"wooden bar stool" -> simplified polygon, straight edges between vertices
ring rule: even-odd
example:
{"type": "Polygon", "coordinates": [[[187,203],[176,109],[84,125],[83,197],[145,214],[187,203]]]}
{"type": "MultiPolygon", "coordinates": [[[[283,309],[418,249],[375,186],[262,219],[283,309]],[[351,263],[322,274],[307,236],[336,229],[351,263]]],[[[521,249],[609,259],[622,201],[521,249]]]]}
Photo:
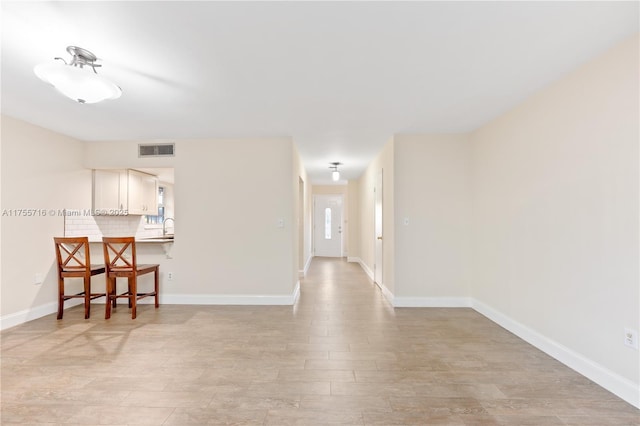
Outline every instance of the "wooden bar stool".
{"type": "Polygon", "coordinates": [[[90,300],[101,297],[106,296],[106,293],[91,293],[91,277],[105,272],[105,265],[91,265],[88,237],[54,237],[57,261],[58,277],[58,287],[59,291],[58,300],[58,310],[57,319],[63,319],[64,301],[75,298],[80,298],[84,299],[84,305],[85,319],[90,318],[90,300]],[[64,282],[65,278],[83,278],[84,282],[83,292],[69,295],[65,294],[64,282]]]}
{"type": "Polygon", "coordinates": [[[155,308],[159,307],[159,264],[137,264],[135,238],[133,237],[103,237],[103,245],[106,270],[107,292],[107,299],[105,315],[105,319],[109,319],[111,315],[111,309],[116,307],[116,302],[118,298],[128,298],[129,306],[132,310],[132,319],[136,319],[136,312],[137,300],[151,296],[155,296],[155,308]],[[138,292],[137,281],[138,276],[154,272],[154,291],[145,293],[138,292]],[[117,295],[116,284],[116,279],[122,277],[127,278],[128,282],[128,288],[126,292],[117,295]]]}

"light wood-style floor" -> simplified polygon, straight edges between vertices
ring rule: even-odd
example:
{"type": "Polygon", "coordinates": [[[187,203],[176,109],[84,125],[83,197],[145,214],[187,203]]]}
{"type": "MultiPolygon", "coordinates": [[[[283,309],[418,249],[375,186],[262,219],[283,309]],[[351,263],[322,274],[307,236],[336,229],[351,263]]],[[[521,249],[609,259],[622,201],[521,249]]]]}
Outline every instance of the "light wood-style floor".
{"type": "Polygon", "coordinates": [[[132,321],[126,305],[118,308],[110,320],[104,321],[104,305],[94,304],[92,319],[84,320],[80,307],[67,310],[61,322],[51,315],[5,331],[1,335],[1,425],[95,425],[205,425],[209,424],[306,425],[640,425],[640,411],[628,404],[469,309],[391,308],[357,264],[315,257],[307,277],[301,283],[301,296],[296,306],[194,306],[162,305],[157,311],[150,305],[139,306],[137,319],[132,321]]]}

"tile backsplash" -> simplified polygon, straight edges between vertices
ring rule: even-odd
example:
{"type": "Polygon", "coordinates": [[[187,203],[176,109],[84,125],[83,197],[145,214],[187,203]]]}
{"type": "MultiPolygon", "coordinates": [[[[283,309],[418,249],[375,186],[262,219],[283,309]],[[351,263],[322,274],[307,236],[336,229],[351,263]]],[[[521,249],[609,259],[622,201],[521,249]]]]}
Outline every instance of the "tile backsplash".
{"type": "Polygon", "coordinates": [[[134,236],[138,238],[148,238],[162,235],[162,228],[157,225],[150,229],[145,229],[146,224],[144,216],[103,216],[83,215],[82,212],[70,211],[65,216],[65,236],[71,237],[78,236],[87,236],[90,241],[100,241],[103,236],[113,237],[134,236]]]}

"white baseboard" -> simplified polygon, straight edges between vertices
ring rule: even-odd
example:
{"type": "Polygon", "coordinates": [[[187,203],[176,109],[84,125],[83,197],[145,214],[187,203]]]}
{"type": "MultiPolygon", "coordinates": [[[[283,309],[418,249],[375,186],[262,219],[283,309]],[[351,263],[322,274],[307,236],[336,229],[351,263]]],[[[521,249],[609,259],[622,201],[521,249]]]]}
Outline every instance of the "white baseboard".
{"type": "Polygon", "coordinates": [[[471,299],[467,297],[393,297],[393,307],[450,307],[454,308],[465,307],[471,307],[472,303],[471,299]]]}
{"type": "Polygon", "coordinates": [[[296,291],[291,295],[223,295],[189,294],[166,294],[160,296],[160,304],[195,305],[293,305],[298,297],[296,291]]]}
{"type": "Polygon", "coordinates": [[[300,281],[297,281],[291,295],[220,295],[198,294],[160,294],[160,304],[180,304],[203,305],[294,305],[300,296],[300,281]]]}
{"type": "MultiPolygon", "coordinates": [[[[289,305],[294,305],[300,296],[300,281],[297,281],[291,295],[223,295],[201,294],[160,294],[159,303],[164,304],[191,305],[289,305]]],[[[140,304],[151,304],[155,302],[152,297],[148,297],[137,302],[140,304]]],[[[98,303],[104,303],[103,299],[98,299],[98,303]]]]}
{"type": "MultiPolygon", "coordinates": [[[[56,301],[49,303],[7,315],[0,316],[0,330],[4,330],[24,323],[33,320],[55,313],[57,313],[58,305],[56,301]]],[[[82,300],[78,299],[73,299],[65,302],[65,309],[82,304],[82,300]]]]}
{"type": "Polygon", "coordinates": [[[10,328],[29,321],[57,312],[57,303],[53,302],[33,308],[6,315],[0,316],[0,329],[3,330],[10,328]]]}
{"type": "Polygon", "coordinates": [[[472,308],[489,319],[542,351],[621,398],[635,407],[640,408],[640,389],[638,384],[629,380],[560,344],[516,321],[478,300],[472,299],[472,308]]]}
{"type": "Polygon", "coordinates": [[[297,281],[292,295],[292,301],[291,305],[294,305],[298,301],[300,294],[300,281],[297,281]]]}
{"type": "Polygon", "coordinates": [[[393,306],[394,306],[394,296],[391,292],[386,286],[382,285],[380,285],[376,283],[377,284],[386,300],[393,306]]]}
{"type": "Polygon", "coordinates": [[[309,256],[305,263],[304,268],[302,271],[299,271],[302,273],[302,277],[306,276],[310,267],[313,257],[314,256],[309,256]]]}
{"type": "MultiPolygon", "coordinates": [[[[298,280],[291,295],[226,295],[178,294],[160,294],[160,304],[181,304],[204,305],[294,305],[300,296],[300,283],[298,280]]],[[[51,314],[57,313],[57,302],[53,302],[6,315],[0,317],[0,330],[4,330],[51,314]]],[[[78,299],[65,301],[65,310],[78,305],[82,305],[82,300],[78,299]]],[[[153,297],[148,297],[137,302],[140,304],[150,304],[154,303],[153,297]]],[[[92,300],[92,304],[104,305],[104,298],[92,300]]]]}
{"type": "Polygon", "coordinates": [[[369,278],[373,281],[374,279],[374,275],[373,271],[363,262],[361,261],[359,262],[362,268],[369,278]]]}
{"type": "Polygon", "coordinates": [[[375,282],[373,271],[358,257],[347,257],[347,261],[350,262],[359,264],[367,276],[378,286],[381,291],[383,295],[392,306],[393,304],[394,296],[388,289],[386,286],[380,284],[375,282]]]}
{"type": "Polygon", "coordinates": [[[362,268],[367,275],[371,280],[374,280],[374,275],[370,268],[358,257],[347,257],[347,261],[350,262],[358,263],[362,268]]]}

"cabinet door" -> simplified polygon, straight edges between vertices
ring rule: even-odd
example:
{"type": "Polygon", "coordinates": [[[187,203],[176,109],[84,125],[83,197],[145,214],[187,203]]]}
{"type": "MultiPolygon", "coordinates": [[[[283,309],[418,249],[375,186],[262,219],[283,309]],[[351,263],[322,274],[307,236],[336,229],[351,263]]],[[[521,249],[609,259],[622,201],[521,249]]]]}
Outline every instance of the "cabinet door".
{"type": "Polygon", "coordinates": [[[95,210],[108,213],[127,208],[124,205],[125,200],[121,197],[121,176],[122,172],[118,170],[93,170],[93,184],[92,205],[94,212],[95,210]]]}
{"type": "Polygon", "coordinates": [[[157,179],[155,176],[133,170],[128,170],[128,208],[129,214],[140,215],[157,215],[157,179]]]}
{"type": "Polygon", "coordinates": [[[158,181],[156,176],[148,175],[142,178],[143,192],[143,207],[146,215],[158,215],[158,181]]]}

